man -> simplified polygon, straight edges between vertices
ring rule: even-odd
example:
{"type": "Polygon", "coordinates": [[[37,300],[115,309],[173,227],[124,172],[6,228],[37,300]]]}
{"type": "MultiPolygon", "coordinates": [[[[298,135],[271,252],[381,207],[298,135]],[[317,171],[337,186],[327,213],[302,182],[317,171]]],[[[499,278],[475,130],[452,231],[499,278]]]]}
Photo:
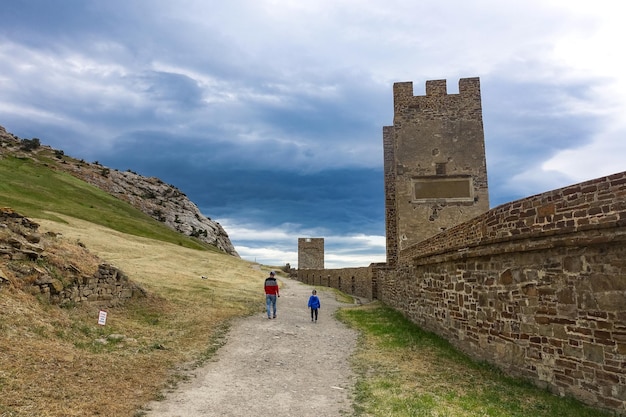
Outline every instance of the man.
{"type": "Polygon", "coordinates": [[[268,278],[266,278],[264,287],[266,296],[266,304],[268,319],[276,318],[276,301],[277,297],[280,297],[279,292],[279,288],[277,280],[276,280],[274,271],[271,271],[268,278]],[[271,314],[273,311],[273,315],[271,314]]]}

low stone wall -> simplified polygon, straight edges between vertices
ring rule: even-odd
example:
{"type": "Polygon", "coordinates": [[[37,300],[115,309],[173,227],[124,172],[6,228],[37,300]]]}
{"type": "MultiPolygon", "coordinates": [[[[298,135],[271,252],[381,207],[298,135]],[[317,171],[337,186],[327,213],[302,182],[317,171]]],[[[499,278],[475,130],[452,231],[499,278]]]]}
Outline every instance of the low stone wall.
{"type": "Polygon", "coordinates": [[[401,252],[396,270],[381,270],[377,285],[378,299],[402,312],[415,323],[444,337],[472,357],[495,364],[511,375],[527,378],[559,394],[574,396],[589,404],[626,414],[626,172],[537,195],[500,206],[470,221],[457,226],[401,252]]]}
{"type": "Polygon", "coordinates": [[[119,269],[109,264],[104,263],[99,265],[97,271],[91,275],[84,273],[71,263],[71,259],[62,265],[48,265],[46,260],[50,255],[46,248],[50,240],[56,239],[56,234],[46,234],[42,236],[38,231],[39,225],[9,208],[0,207],[0,288],[11,285],[8,271],[19,287],[26,289],[35,295],[43,297],[54,304],[66,304],[87,302],[109,307],[119,305],[132,298],[146,296],[145,291],[138,285],[134,283],[119,269]]]}
{"type": "Polygon", "coordinates": [[[119,269],[109,264],[101,264],[94,276],[82,276],[74,279],[75,282],[65,288],[61,282],[46,275],[39,278],[34,282],[34,287],[38,288],[38,292],[53,303],[62,305],[72,303],[90,302],[110,306],[120,305],[132,298],[145,297],[146,293],[142,288],[130,281],[126,275],[119,269]]]}
{"type": "Polygon", "coordinates": [[[297,274],[297,279],[302,282],[313,286],[330,287],[338,289],[348,294],[368,299],[374,298],[373,293],[373,280],[374,272],[373,265],[369,267],[337,269],[298,269],[297,274]]]}

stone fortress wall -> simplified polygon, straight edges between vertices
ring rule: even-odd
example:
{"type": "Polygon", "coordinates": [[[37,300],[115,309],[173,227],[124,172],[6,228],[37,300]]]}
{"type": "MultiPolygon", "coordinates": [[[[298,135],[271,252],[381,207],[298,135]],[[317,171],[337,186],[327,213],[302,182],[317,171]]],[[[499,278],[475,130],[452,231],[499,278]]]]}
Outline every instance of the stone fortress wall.
{"type": "Polygon", "coordinates": [[[592,405],[626,413],[626,171],[530,197],[497,207],[465,223],[456,226],[401,252],[397,268],[383,271],[377,278],[377,299],[401,311],[415,323],[442,336],[473,358],[493,363],[511,375],[527,378],[559,394],[574,396],[592,405]]]}
{"type": "MultiPolygon", "coordinates": [[[[394,144],[384,139],[387,216],[387,263],[360,268],[335,269],[298,269],[298,279],[308,284],[334,287],[350,294],[380,301],[402,312],[415,323],[444,337],[461,350],[478,360],[486,360],[511,375],[526,378],[558,394],[573,396],[591,405],[626,415],[626,171],[532,196],[483,211],[461,222],[439,223],[440,232],[406,246],[401,242],[400,223],[404,222],[394,205],[396,196],[388,193],[404,180],[394,181],[395,173],[388,172],[388,162],[395,158],[386,151],[394,144]],[[390,226],[395,232],[389,239],[390,226]]],[[[406,228],[419,228],[426,222],[423,218],[413,223],[405,222],[406,228]]],[[[486,191],[475,191],[480,200],[487,198],[486,191]]],[[[477,173],[472,182],[486,185],[477,173]]],[[[417,209],[403,215],[424,213],[417,209]]],[[[449,204],[445,199],[439,205],[449,204]]]]}

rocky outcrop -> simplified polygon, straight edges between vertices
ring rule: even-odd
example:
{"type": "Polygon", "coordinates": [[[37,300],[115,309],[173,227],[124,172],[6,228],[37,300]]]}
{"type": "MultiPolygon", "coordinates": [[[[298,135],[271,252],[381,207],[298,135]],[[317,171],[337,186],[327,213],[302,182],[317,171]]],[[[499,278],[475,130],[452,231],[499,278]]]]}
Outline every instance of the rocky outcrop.
{"type": "Polygon", "coordinates": [[[91,163],[77,160],[67,156],[63,152],[40,144],[39,139],[23,140],[8,132],[0,125],[0,155],[5,153],[23,157],[43,151],[56,155],[55,168],[66,172],[116,197],[129,203],[144,213],[185,235],[194,237],[204,242],[212,245],[224,252],[234,256],[239,257],[226,232],[220,224],[204,216],[193,202],[189,200],[187,196],[176,187],[167,184],[155,177],[145,177],[130,171],[123,172],[106,167],[97,163],[91,163]]]}
{"type": "Polygon", "coordinates": [[[195,204],[188,199],[186,195],[177,188],[167,184],[155,177],[145,177],[130,171],[123,172],[109,169],[100,165],[83,163],[76,165],[69,164],[68,170],[75,176],[95,186],[120,199],[126,201],[141,211],[171,228],[185,235],[195,237],[205,242],[215,246],[222,251],[234,256],[239,256],[225,231],[220,224],[204,216],[195,204]]]}

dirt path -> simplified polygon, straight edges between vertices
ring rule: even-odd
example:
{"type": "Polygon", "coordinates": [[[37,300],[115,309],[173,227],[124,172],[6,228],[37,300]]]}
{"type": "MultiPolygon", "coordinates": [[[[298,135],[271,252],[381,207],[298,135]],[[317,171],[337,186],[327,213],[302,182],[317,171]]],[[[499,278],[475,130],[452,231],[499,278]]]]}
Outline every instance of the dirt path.
{"type": "MultiPolygon", "coordinates": [[[[195,376],[190,382],[181,384],[176,392],[167,395],[164,401],[149,403],[147,416],[156,417],[232,416],[239,417],[266,415],[276,417],[305,417],[338,416],[352,413],[350,396],[354,382],[354,376],[349,365],[349,357],[355,346],[357,333],[331,317],[332,313],[340,306],[346,305],[335,300],[334,293],[317,288],[322,306],[317,324],[311,322],[307,302],[312,288],[297,281],[281,278],[281,296],[278,300],[278,317],[269,321],[265,313],[237,321],[229,333],[226,344],[219,350],[214,360],[194,372],[195,376]]],[[[264,303],[264,296],[260,295],[260,303],[264,303]]]]}

